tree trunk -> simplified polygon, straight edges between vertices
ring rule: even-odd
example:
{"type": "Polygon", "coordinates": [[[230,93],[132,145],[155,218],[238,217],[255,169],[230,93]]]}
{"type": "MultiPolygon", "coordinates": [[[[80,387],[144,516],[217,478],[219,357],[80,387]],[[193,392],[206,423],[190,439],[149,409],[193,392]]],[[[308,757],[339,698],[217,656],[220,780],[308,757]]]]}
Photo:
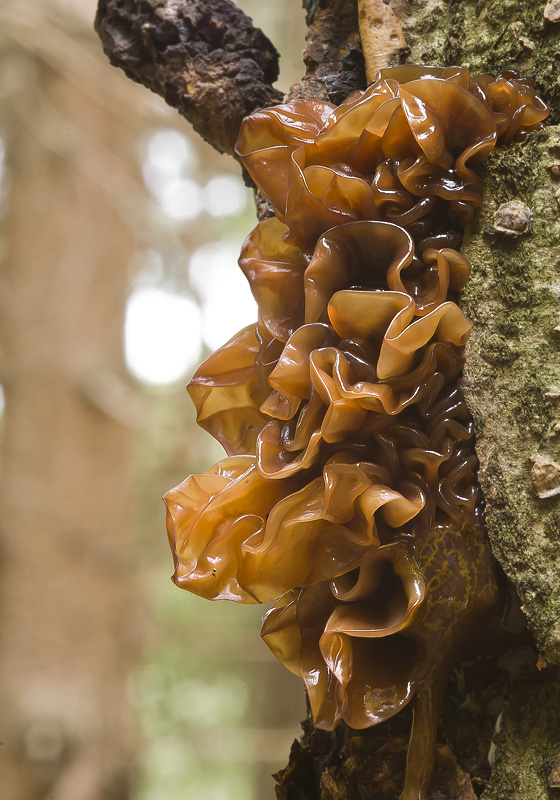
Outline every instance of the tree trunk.
{"type": "Polygon", "coordinates": [[[124,800],[129,794],[135,759],[126,685],[137,652],[139,624],[135,614],[136,594],[129,567],[133,514],[132,433],[129,407],[124,397],[123,321],[128,282],[125,268],[134,246],[121,202],[138,184],[131,154],[132,114],[124,138],[121,124],[122,104],[104,96],[99,104],[94,100],[106,78],[97,74],[95,58],[87,52],[93,38],[74,22],[72,37],[43,19],[38,28],[29,14],[3,19],[0,41],[5,69],[2,129],[7,177],[3,237],[3,268],[1,301],[2,361],[1,379],[6,401],[3,429],[0,597],[2,616],[0,642],[1,796],[13,800],[124,800]],[[39,46],[28,50],[34,31],[41,31],[39,46]]]}
{"type": "MultiPolygon", "coordinates": [[[[558,406],[560,392],[558,284],[560,237],[558,185],[560,154],[558,59],[560,16],[557,2],[522,3],[517,0],[438,0],[371,0],[362,4],[362,33],[369,65],[401,62],[468,66],[472,73],[498,73],[511,67],[534,79],[539,93],[552,109],[545,131],[496,152],[480,171],[486,199],[465,240],[463,251],[473,264],[473,273],[460,302],[474,323],[462,385],[475,420],[481,485],[485,495],[488,531],[494,554],[510,583],[511,604],[504,625],[511,637],[497,657],[491,650],[459,665],[446,695],[439,734],[437,765],[429,796],[434,800],[483,797],[487,800],[552,800],[560,784],[560,562],[555,544],[560,520],[560,470],[558,406]],[[515,223],[497,207],[513,201],[527,224],[515,223]],[[515,619],[516,596],[520,599],[524,614],[515,619]],[[482,704],[492,708],[489,717],[481,713],[482,704]],[[523,635],[524,620],[532,638],[523,635]]],[[[367,731],[354,731],[342,725],[332,733],[319,732],[306,720],[302,742],[294,743],[288,768],[278,775],[277,796],[283,800],[345,800],[394,798],[401,787],[410,717],[406,710],[390,721],[367,731]]],[[[326,98],[336,103],[365,83],[355,0],[304,0],[309,28],[305,78],[290,96],[326,98]]],[[[101,2],[97,24],[112,62],[129,69],[114,32],[117,15],[120,28],[147,30],[141,14],[148,13],[152,27],[164,20],[175,29],[174,46],[185,39],[179,4],[164,1],[130,6],[124,14],[121,2],[101,2]]],[[[146,74],[153,70],[152,49],[144,39],[144,54],[136,52],[146,74]]],[[[190,15],[199,3],[193,0],[183,3],[190,15]]],[[[158,64],[166,59],[166,47],[158,47],[158,64]]],[[[212,6],[220,17],[223,1],[212,6]]],[[[197,96],[195,80],[188,93],[197,96]]]]}

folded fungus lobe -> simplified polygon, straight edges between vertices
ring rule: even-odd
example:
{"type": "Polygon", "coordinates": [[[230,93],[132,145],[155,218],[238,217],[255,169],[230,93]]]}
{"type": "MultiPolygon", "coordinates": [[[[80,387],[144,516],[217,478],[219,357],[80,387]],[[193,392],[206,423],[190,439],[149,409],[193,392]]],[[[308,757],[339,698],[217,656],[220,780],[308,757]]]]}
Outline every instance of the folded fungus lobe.
{"type": "Polygon", "coordinates": [[[330,731],[342,720],[354,729],[367,728],[391,717],[412,700],[415,710],[402,800],[424,799],[431,776],[439,703],[451,668],[499,594],[483,522],[471,417],[457,383],[471,324],[454,300],[471,273],[468,261],[458,252],[464,227],[483,198],[473,165],[487,157],[497,144],[518,141],[540,127],[548,112],[529,81],[510,70],[499,76],[470,77],[467,68],[403,66],[381,70],[371,87],[351,95],[340,107],[316,100],[299,100],[256,112],[243,122],[236,149],[243,164],[276,213],[258,224],[245,240],[239,261],[259,308],[258,322],[242,331],[200,365],[188,387],[202,425],[224,446],[228,456],[202,475],[191,476],[166,495],[168,534],[175,561],[174,583],[204,597],[248,603],[276,602],[263,619],[262,637],[276,657],[305,681],[315,725],[330,731]]]}

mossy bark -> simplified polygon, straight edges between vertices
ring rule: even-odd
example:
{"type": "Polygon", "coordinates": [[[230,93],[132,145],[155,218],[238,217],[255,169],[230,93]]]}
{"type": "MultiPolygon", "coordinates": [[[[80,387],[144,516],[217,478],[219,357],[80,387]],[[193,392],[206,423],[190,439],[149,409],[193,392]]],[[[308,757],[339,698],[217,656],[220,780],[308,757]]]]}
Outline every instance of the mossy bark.
{"type": "Polygon", "coordinates": [[[494,553],[515,585],[541,654],[549,663],[560,664],[560,561],[557,544],[560,527],[560,469],[553,468],[560,455],[560,338],[555,329],[560,323],[560,206],[555,195],[559,185],[551,172],[560,138],[560,128],[551,125],[545,132],[531,136],[526,142],[497,152],[484,169],[485,203],[472,226],[463,251],[473,264],[473,274],[462,296],[463,309],[475,323],[468,347],[463,383],[476,424],[481,484],[487,501],[486,518],[494,553]],[[495,215],[500,205],[518,200],[531,210],[531,229],[518,235],[502,233],[494,229],[495,215]]]}
{"type": "Polygon", "coordinates": [[[560,485],[560,384],[559,331],[554,330],[560,323],[560,182],[555,165],[560,161],[560,112],[558,79],[560,26],[545,19],[545,3],[503,2],[402,3],[410,24],[416,16],[415,28],[405,33],[411,48],[410,60],[464,64],[474,72],[495,72],[512,67],[532,78],[551,110],[546,131],[529,137],[526,142],[498,150],[480,171],[485,193],[484,204],[467,234],[463,251],[472,263],[473,273],[460,301],[474,325],[467,351],[463,387],[475,420],[480,482],[485,495],[487,524],[493,551],[516,591],[539,653],[538,668],[530,663],[514,681],[498,724],[490,755],[494,768],[483,796],[487,800],[554,798],[559,794],[555,768],[560,760],[560,699],[557,680],[560,657],[560,561],[557,544],[560,533],[560,496],[554,493],[560,485]],[[530,229],[517,235],[496,231],[495,215],[501,205],[518,201],[530,210],[530,229]]]}
{"type": "Polygon", "coordinates": [[[559,128],[553,125],[544,132],[496,153],[484,169],[485,202],[469,233],[463,251],[473,264],[473,274],[462,296],[462,306],[475,324],[468,347],[463,386],[476,423],[479,479],[485,495],[487,525],[493,551],[519,595],[528,624],[541,654],[538,664],[544,674],[523,678],[522,689],[514,687],[496,740],[497,764],[487,798],[553,798],[558,792],[548,786],[547,777],[560,757],[560,700],[555,679],[560,657],[560,560],[557,543],[560,530],[560,468],[555,467],[560,455],[560,367],[558,334],[554,329],[560,322],[560,208],[556,194],[558,186],[550,168],[558,154],[559,128]],[[531,212],[531,228],[520,235],[502,233],[495,230],[495,215],[500,205],[520,200],[531,212]]]}

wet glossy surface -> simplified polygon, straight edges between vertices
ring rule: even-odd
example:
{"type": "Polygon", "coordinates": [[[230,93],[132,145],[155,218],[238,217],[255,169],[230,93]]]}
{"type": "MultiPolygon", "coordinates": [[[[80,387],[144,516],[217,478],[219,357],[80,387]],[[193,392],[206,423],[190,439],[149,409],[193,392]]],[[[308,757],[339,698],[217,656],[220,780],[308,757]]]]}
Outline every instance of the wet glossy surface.
{"type": "Polygon", "coordinates": [[[201,424],[221,442],[230,456],[200,476],[192,476],[166,495],[168,532],[175,559],[175,583],[205,597],[250,602],[278,601],[264,618],[262,635],[272,652],[305,682],[316,726],[330,730],[341,720],[358,729],[388,719],[414,698],[415,716],[403,800],[423,798],[430,779],[439,701],[455,658],[498,597],[492,562],[483,525],[470,414],[457,385],[471,324],[449,294],[465,286],[471,266],[455,249],[483,191],[470,165],[486,157],[498,143],[516,140],[540,126],[547,112],[529,81],[514,74],[470,78],[467,69],[403,66],[384,70],[366,91],[353,94],[340,108],[316,101],[300,101],[260,111],[245,120],[236,149],[243,163],[276,210],[276,216],[260,223],[246,239],[239,262],[259,306],[259,322],[241,332],[199,367],[189,387],[201,424]]]}

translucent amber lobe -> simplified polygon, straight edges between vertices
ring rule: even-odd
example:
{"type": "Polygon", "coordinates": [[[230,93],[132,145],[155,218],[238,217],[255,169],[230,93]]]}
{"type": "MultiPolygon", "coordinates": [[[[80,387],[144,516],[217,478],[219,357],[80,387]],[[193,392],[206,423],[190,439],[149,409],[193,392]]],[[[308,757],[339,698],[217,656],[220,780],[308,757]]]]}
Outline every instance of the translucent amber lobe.
{"type": "Polygon", "coordinates": [[[532,79],[528,78],[522,78],[515,70],[507,70],[496,78],[490,75],[480,75],[472,78],[470,84],[470,91],[477,97],[482,100],[491,112],[497,129],[499,143],[506,143],[522,140],[528,132],[541,128],[543,120],[549,115],[548,107],[538,96],[535,91],[532,79]]]}
{"type": "Polygon", "coordinates": [[[269,199],[275,208],[278,217],[282,220],[285,213],[292,153],[299,148],[311,157],[317,154],[315,139],[320,130],[324,127],[335,108],[332,104],[313,100],[305,101],[301,100],[256,112],[244,121],[236,147],[239,153],[243,152],[244,165],[257,185],[269,199]]]}
{"type": "Polygon", "coordinates": [[[203,475],[192,476],[166,494],[167,526],[175,563],[174,581],[178,586],[210,599],[226,599],[249,603],[259,602],[238,577],[241,544],[264,530],[266,518],[274,504],[289,490],[285,483],[267,481],[261,477],[251,456],[237,456],[221,461],[203,475]]]}
{"type": "Polygon", "coordinates": [[[455,304],[448,302],[408,325],[413,316],[414,303],[408,295],[398,292],[364,292],[349,291],[335,293],[328,309],[332,326],[319,323],[304,325],[290,337],[268,379],[273,391],[262,404],[261,411],[273,418],[260,431],[257,437],[257,462],[262,474],[270,478],[286,476],[310,467],[319,456],[322,444],[342,442],[352,436],[362,437],[389,424],[391,418],[428,395],[458,370],[461,350],[470,329],[470,323],[455,304]]]}
{"type": "Polygon", "coordinates": [[[197,410],[197,423],[207,430],[222,444],[228,455],[245,454],[254,449],[257,435],[267,420],[258,410],[263,400],[255,370],[255,359],[260,347],[254,326],[248,326],[212,355],[198,368],[187,388],[197,410]]]}
{"type": "Polygon", "coordinates": [[[174,583],[209,599],[228,599],[240,602],[268,602],[299,586],[312,585],[345,574],[359,566],[365,555],[378,549],[380,542],[379,529],[396,531],[418,514],[426,499],[418,487],[404,481],[399,492],[382,482],[391,476],[381,465],[353,461],[350,455],[340,454],[325,463],[323,474],[290,494],[296,483],[292,481],[267,481],[258,473],[254,457],[242,456],[224,459],[202,475],[192,476],[165,495],[168,512],[168,528],[175,557],[174,583]]]}
{"type": "Polygon", "coordinates": [[[449,673],[466,642],[474,636],[498,598],[494,569],[484,528],[471,416],[457,384],[471,324],[454,300],[470,276],[470,263],[458,252],[464,227],[483,195],[472,165],[487,157],[497,144],[517,141],[540,127],[548,111],[529,80],[512,71],[470,78],[467,68],[404,65],[383,70],[368,89],[352,94],[338,109],[326,102],[300,100],[260,111],[244,120],[236,149],[241,162],[275,209],[275,216],[258,224],[245,241],[239,261],[260,310],[257,324],[244,329],[203,363],[188,386],[202,426],[221,442],[229,456],[202,475],[192,476],[166,495],[168,533],[175,560],[174,583],[204,597],[248,603],[278,601],[265,617],[262,634],[273,653],[305,682],[316,726],[331,730],[341,719],[353,728],[366,728],[390,717],[412,700],[415,710],[402,800],[425,800],[432,771],[439,704],[449,673]]]}
{"type": "Polygon", "coordinates": [[[274,654],[305,681],[316,726],[330,730],[343,718],[353,728],[367,728],[394,715],[443,669],[447,668],[450,653],[455,653],[459,641],[471,632],[478,616],[496,600],[488,546],[482,531],[473,529],[467,537],[450,528],[439,528],[427,535],[418,537],[413,558],[407,544],[396,542],[369,550],[356,570],[324,583],[293,591],[282,598],[263,620],[262,636],[274,654]]]}
{"type": "Polygon", "coordinates": [[[414,640],[400,633],[409,627],[425,596],[425,582],[405,545],[394,543],[369,550],[362,560],[359,569],[331,582],[293,592],[282,599],[263,619],[262,636],[273,652],[305,681],[316,726],[330,731],[342,718],[353,728],[365,728],[389,718],[409,702],[414,692],[415,668],[420,661],[414,640]]]}
{"type": "Polygon", "coordinates": [[[304,298],[303,289],[304,273],[308,263],[299,248],[288,245],[283,238],[288,229],[275,217],[262,221],[249,235],[244,242],[239,260],[239,265],[249,282],[254,297],[258,305],[262,321],[272,336],[285,342],[289,337],[304,321],[304,298]]]}

